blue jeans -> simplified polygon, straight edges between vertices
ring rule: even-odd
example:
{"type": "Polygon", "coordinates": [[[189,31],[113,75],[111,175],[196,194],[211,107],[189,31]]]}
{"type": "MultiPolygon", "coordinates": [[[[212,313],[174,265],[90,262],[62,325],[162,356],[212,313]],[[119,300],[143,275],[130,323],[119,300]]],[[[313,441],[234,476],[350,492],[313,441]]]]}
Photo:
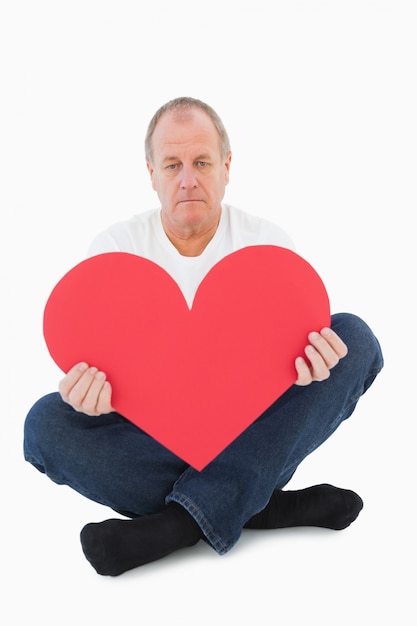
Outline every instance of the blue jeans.
{"type": "Polygon", "coordinates": [[[236,543],[246,522],[266,506],[274,489],[285,487],[301,461],[324,442],[353,411],[359,398],[368,388],[384,365],[379,343],[367,325],[358,317],[345,313],[332,315],[332,327],[347,344],[349,352],[332,371],[329,379],[302,387],[294,385],[274,403],[203,470],[198,472],[117,413],[91,417],[75,411],[56,392],[43,397],[32,407],[25,421],[24,458],[56,483],[68,485],[83,495],[129,517],[135,517],[160,511],[170,500],[179,503],[191,514],[200,526],[208,543],[220,554],[227,552],[236,543]]]}

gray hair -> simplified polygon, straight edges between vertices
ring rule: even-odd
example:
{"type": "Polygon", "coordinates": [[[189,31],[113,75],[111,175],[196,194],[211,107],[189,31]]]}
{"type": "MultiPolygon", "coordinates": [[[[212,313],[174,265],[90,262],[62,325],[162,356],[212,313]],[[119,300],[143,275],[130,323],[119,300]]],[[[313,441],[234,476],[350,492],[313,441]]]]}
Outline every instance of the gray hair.
{"type": "Polygon", "coordinates": [[[147,161],[151,163],[153,158],[152,141],[152,137],[156,126],[161,117],[166,113],[171,111],[186,112],[195,109],[199,109],[208,115],[215,127],[219,136],[221,153],[223,158],[229,154],[231,150],[229,138],[227,132],[223,123],[219,116],[211,106],[200,100],[190,97],[178,97],[166,103],[159,108],[154,115],[151,120],[148,127],[145,139],[145,156],[147,161]]]}

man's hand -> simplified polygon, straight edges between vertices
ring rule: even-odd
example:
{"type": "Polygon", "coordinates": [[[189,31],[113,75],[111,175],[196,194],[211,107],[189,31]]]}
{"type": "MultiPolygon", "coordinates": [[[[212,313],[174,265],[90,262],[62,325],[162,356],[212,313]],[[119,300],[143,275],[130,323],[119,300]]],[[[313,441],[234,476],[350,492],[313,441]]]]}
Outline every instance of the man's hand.
{"type": "Polygon", "coordinates": [[[341,358],[345,357],[348,351],[347,347],[337,334],[329,328],[324,328],[319,332],[311,332],[308,337],[310,344],[306,346],[305,353],[307,360],[300,356],[295,360],[295,366],[298,374],[298,378],[295,384],[302,386],[308,385],[314,381],[322,381],[326,379],[330,376],[330,370],[338,363],[341,358]]]}
{"type": "Polygon", "coordinates": [[[100,371],[95,367],[90,367],[85,363],[79,363],[72,368],[62,380],[59,384],[59,391],[61,396],[64,401],[72,406],[75,410],[91,416],[96,416],[114,411],[111,405],[111,385],[106,379],[105,373],[100,371]]]}

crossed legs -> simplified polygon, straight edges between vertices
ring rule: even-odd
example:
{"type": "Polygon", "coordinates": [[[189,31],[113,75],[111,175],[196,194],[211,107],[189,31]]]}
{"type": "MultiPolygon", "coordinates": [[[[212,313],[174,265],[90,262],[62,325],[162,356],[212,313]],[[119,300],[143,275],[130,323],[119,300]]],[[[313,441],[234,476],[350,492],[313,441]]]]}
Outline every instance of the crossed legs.
{"type": "Polygon", "coordinates": [[[332,325],[349,347],[349,353],[334,370],[327,381],[312,384],[305,388],[293,386],[257,420],[201,472],[195,471],[117,413],[93,418],[74,411],[53,393],[37,402],[29,413],[25,425],[25,453],[26,459],[56,482],[69,485],[87,497],[108,506],[132,519],[107,520],[98,524],[87,524],[81,532],[81,543],[86,557],[99,574],[117,575],[205,539],[220,555],[227,552],[238,539],[243,528],[278,528],[307,525],[338,529],[346,528],[358,516],[363,504],[359,496],[351,491],[322,484],[299,491],[282,490],[302,460],[327,439],[352,412],[358,400],[372,382],[382,366],[382,356],[378,343],[367,326],[357,317],[347,314],[333,316],[332,325]]]}

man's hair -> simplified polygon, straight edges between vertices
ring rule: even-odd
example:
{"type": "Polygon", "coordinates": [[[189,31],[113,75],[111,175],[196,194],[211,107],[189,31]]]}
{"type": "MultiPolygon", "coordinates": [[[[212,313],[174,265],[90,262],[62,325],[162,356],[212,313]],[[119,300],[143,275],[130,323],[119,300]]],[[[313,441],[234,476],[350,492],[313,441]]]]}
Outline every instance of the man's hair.
{"type": "Polygon", "coordinates": [[[178,97],[166,103],[159,108],[154,115],[151,120],[148,127],[145,139],[145,156],[147,161],[151,163],[153,158],[152,143],[152,137],[156,126],[163,114],[173,111],[180,113],[186,113],[194,109],[199,109],[208,115],[215,127],[219,136],[220,146],[222,157],[226,156],[231,152],[229,138],[227,132],[223,123],[219,116],[211,106],[200,100],[190,97],[178,97]]]}

